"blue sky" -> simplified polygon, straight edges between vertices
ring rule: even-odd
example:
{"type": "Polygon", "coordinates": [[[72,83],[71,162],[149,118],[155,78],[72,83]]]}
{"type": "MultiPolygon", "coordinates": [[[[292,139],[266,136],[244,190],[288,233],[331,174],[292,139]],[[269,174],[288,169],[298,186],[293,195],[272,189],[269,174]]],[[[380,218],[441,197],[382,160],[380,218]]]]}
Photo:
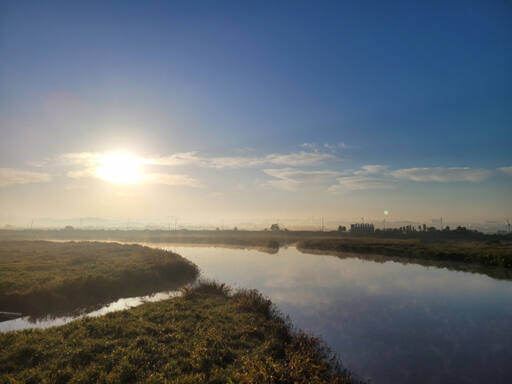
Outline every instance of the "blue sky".
{"type": "Polygon", "coordinates": [[[128,2],[37,2],[1,1],[0,12],[0,209],[5,217],[31,214],[62,217],[95,216],[158,218],[162,213],[157,202],[183,217],[256,217],[330,215],[334,218],[379,217],[386,208],[401,219],[427,220],[440,214],[463,220],[500,219],[510,214],[512,183],[512,5],[505,1],[416,2],[128,2]],[[162,175],[146,185],[128,186],[97,180],[93,170],[95,156],[122,151],[144,158],[145,173],[162,175]],[[161,164],[163,158],[177,158],[183,153],[188,161],[161,164]],[[90,154],[80,162],[68,154],[90,154]],[[67,203],[55,208],[52,198],[67,203]],[[132,196],[121,203],[118,194],[132,196]]]}

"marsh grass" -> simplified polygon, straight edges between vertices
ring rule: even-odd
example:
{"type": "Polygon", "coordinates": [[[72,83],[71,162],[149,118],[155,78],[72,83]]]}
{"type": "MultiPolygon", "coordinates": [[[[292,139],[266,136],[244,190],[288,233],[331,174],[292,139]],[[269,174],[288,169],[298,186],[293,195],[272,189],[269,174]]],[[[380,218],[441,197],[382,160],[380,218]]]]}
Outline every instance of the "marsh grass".
{"type": "Polygon", "coordinates": [[[282,317],[269,300],[254,290],[233,291],[227,286],[211,282],[203,282],[194,288],[185,290],[182,297],[155,303],[147,303],[139,307],[94,318],[85,318],[63,326],[40,330],[29,330],[0,334],[0,382],[105,383],[304,383],[353,383],[358,381],[349,371],[343,369],[324,344],[318,339],[293,329],[288,320],[282,317]]]}
{"type": "Polygon", "coordinates": [[[280,245],[293,243],[303,235],[296,232],[288,231],[238,231],[224,230],[220,231],[204,230],[183,230],[175,231],[153,230],[52,230],[0,230],[0,239],[13,240],[88,240],[149,243],[164,243],[214,245],[222,245],[265,249],[270,252],[276,251],[280,245]]]}
{"type": "Polygon", "coordinates": [[[194,244],[258,248],[275,254],[281,246],[298,244],[299,248],[367,254],[378,254],[386,256],[414,259],[453,261],[503,268],[512,268],[512,234],[504,235],[495,235],[466,230],[438,231],[428,231],[405,233],[394,231],[379,231],[371,234],[327,231],[249,231],[241,230],[237,231],[187,230],[172,231],[156,230],[96,230],[90,229],[66,230],[0,230],[0,239],[15,239],[96,240],[128,242],[194,244]]]}
{"type": "Polygon", "coordinates": [[[193,281],[198,275],[198,268],[190,262],[178,255],[171,252],[135,245],[124,245],[113,243],[87,242],[69,242],[63,243],[39,241],[0,241],[0,310],[18,312],[34,316],[41,316],[46,314],[59,315],[81,308],[107,303],[122,297],[145,295],[160,290],[180,288],[185,284],[193,281]]]}
{"type": "Polygon", "coordinates": [[[426,241],[418,238],[402,239],[367,237],[361,237],[351,238],[325,239],[305,239],[298,242],[297,247],[302,250],[308,250],[342,252],[381,255],[412,260],[431,260],[478,264],[483,266],[505,268],[512,268],[512,240],[494,242],[470,240],[470,241],[451,240],[441,241],[426,241]]]}

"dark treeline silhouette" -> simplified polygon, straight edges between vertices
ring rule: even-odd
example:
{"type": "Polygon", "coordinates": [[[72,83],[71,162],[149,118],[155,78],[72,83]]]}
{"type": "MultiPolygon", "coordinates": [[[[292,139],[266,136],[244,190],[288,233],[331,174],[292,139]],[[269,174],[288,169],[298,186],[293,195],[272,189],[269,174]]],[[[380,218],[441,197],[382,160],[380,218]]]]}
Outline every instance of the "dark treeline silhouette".
{"type": "Polygon", "coordinates": [[[265,245],[265,241],[272,240],[280,240],[282,244],[288,244],[302,239],[319,237],[334,238],[339,236],[393,238],[409,238],[430,239],[438,241],[454,239],[463,241],[480,240],[490,241],[497,240],[512,240],[512,233],[504,234],[490,234],[460,226],[452,229],[448,226],[441,230],[434,227],[428,227],[424,224],[419,226],[409,225],[395,228],[377,229],[372,233],[350,232],[346,226],[340,225],[336,231],[290,230],[281,227],[277,224],[273,224],[270,228],[261,230],[245,230],[237,228],[230,230],[189,230],[185,229],[175,230],[140,229],[78,229],[68,226],[62,229],[0,229],[0,240],[50,240],[103,240],[149,242],[174,242],[221,243],[237,245],[265,245]]]}

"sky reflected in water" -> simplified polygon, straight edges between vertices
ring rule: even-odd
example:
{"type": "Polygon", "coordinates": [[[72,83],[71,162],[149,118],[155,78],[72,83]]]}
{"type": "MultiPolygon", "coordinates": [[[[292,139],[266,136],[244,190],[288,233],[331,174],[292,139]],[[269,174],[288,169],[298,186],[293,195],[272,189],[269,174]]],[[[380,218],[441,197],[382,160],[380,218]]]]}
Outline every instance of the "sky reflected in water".
{"type": "Polygon", "coordinates": [[[21,317],[6,321],[0,322],[0,332],[6,332],[27,329],[42,329],[56,326],[60,326],[83,317],[92,317],[101,316],[113,312],[129,309],[143,304],[149,302],[155,302],[175,297],[181,295],[181,291],[165,291],[143,296],[122,298],[101,307],[99,309],[77,315],[59,316],[48,315],[47,317],[33,319],[28,316],[21,317]]]}
{"type": "Polygon", "coordinates": [[[252,250],[206,247],[174,246],[163,246],[180,254],[197,264],[201,269],[202,277],[215,279],[235,287],[256,288],[273,300],[282,312],[290,316],[295,325],[322,337],[341,358],[345,366],[378,383],[405,382],[465,382],[470,383],[493,382],[507,382],[512,375],[512,282],[495,280],[487,276],[411,264],[404,265],[394,262],[379,263],[352,258],[342,259],[332,256],[310,255],[301,253],[294,248],[281,249],[278,254],[268,254],[252,250]]]}

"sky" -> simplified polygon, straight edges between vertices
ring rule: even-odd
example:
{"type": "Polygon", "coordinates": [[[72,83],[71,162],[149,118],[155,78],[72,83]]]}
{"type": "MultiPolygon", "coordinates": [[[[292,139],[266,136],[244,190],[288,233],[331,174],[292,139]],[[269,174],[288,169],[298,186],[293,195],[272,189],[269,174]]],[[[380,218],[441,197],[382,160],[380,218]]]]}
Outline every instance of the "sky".
{"type": "Polygon", "coordinates": [[[333,222],[369,220],[382,221],[387,210],[387,220],[430,222],[434,218],[466,222],[503,221],[512,215],[512,5],[510,1],[353,2],[335,1],[185,2],[163,1],[0,1],[0,224],[26,225],[30,220],[88,217],[156,222],[178,218],[183,222],[217,225],[221,222],[254,223],[288,220],[295,225],[317,222],[321,216],[333,222]]]}

